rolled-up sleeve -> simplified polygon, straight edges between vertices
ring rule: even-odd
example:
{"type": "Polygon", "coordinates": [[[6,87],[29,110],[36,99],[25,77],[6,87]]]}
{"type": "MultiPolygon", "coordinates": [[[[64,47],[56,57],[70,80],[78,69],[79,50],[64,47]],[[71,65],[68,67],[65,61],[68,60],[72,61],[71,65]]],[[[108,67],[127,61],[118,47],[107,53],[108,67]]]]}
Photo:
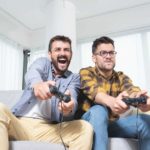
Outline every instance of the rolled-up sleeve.
{"type": "Polygon", "coordinates": [[[25,81],[27,88],[30,88],[28,89],[32,88],[35,83],[42,82],[45,77],[43,76],[47,75],[46,70],[47,69],[48,69],[46,64],[51,62],[46,58],[40,58],[35,61],[33,63],[29,68],[28,71],[25,76],[25,81]]]}

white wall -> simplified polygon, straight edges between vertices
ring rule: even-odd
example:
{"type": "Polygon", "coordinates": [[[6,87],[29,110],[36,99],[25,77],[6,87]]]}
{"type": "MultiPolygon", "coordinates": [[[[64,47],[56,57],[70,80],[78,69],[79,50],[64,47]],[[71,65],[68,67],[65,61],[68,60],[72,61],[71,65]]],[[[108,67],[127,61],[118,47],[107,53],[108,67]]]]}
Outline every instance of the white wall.
{"type": "Polygon", "coordinates": [[[150,4],[148,5],[146,5],[133,8],[126,9],[118,11],[111,12],[97,16],[94,16],[90,18],[82,19],[77,21],[77,37],[78,41],[82,41],[94,38],[98,36],[109,34],[119,33],[121,32],[132,31],[143,28],[150,28],[150,18],[149,20],[150,12],[150,4]]]}
{"type": "Polygon", "coordinates": [[[32,33],[31,32],[29,29],[24,26],[19,22],[18,22],[11,17],[6,14],[0,10],[0,34],[6,36],[7,38],[12,40],[24,46],[25,47],[30,47],[30,46],[32,42],[31,42],[29,37],[30,37],[32,33]]]}
{"type": "MultiPolygon", "coordinates": [[[[136,31],[137,30],[150,29],[150,18],[149,20],[150,12],[150,4],[146,4],[148,5],[143,5],[133,8],[126,9],[118,11],[110,12],[84,19],[77,20],[77,42],[86,41],[89,39],[92,39],[99,36],[109,34],[117,34],[136,31]]],[[[0,33],[4,34],[5,35],[9,38],[20,43],[21,44],[27,47],[34,48],[43,46],[45,43],[45,38],[46,32],[44,27],[37,30],[32,30],[24,26],[19,22],[16,20],[14,20],[9,16],[0,11],[0,25],[1,23],[0,33]]]]}

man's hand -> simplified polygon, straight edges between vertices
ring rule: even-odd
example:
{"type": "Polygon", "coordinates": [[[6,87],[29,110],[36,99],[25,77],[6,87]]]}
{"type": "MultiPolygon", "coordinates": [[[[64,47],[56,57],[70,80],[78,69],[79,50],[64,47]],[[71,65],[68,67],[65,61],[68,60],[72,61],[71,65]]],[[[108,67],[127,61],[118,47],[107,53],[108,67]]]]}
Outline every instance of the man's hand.
{"type": "Polygon", "coordinates": [[[125,97],[128,97],[127,91],[126,93],[125,91],[121,93],[112,101],[112,104],[111,102],[109,106],[112,111],[116,114],[121,114],[127,111],[129,108],[123,101],[122,99],[125,97]]]}
{"type": "Polygon", "coordinates": [[[147,98],[147,103],[145,104],[141,104],[137,107],[143,112],[145,112],[150,111],[150,96],[147,95],[147,91],[141,91],[137,93],[137,97],[144,96],[148,97],[147,98]]]}
{"type": "Polygon", "coordinates": [[[45,81],[47,82],[42,82],[34,84],[33,88],[35,96],[39,99],[42,100],[46,100],[50,98],[51,98],[52,94],[50,92],[49,87],[53,85],[54,87],[55,83],[54,81],[45,81]]]}
{"type": "MultiPolygon", "coordinates": [[[[59,102],[58,108],[60,111],[61,113],[63,110],[63,115],[66,116],[70,114],[71,113],[72,113],[73,108],[74,110],[74,104],[75,106],[74,101],[71,97],[71,100],[70,101],[66,103],[63,101],[59,102]]],[[[67,90],[65,93],[65,94],[70,95],[70,92],[67,90]]]]}

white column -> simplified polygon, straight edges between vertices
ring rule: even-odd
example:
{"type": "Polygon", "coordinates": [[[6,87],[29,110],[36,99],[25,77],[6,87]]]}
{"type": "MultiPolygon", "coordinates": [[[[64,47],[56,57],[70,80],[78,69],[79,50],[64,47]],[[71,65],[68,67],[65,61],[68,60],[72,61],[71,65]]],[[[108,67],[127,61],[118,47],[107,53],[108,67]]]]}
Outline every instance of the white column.
{"type": "Polygon", "coordinates": [[[76,59],[77,54],[76,47],[76,23],[75,10],[75,6],[70,1],[66,0],[52,0],[47,6],[46,13],[47,17],[46,34],[46,49],[47,49],[50,38],[51,38],[56,35],[64,35],[69,37],[72,41],[73,56],[72,61],[69,68],[71,70],[74,72],[78,72],[79,70],[79,66],[77,63],[78,60],[76,59]]]}

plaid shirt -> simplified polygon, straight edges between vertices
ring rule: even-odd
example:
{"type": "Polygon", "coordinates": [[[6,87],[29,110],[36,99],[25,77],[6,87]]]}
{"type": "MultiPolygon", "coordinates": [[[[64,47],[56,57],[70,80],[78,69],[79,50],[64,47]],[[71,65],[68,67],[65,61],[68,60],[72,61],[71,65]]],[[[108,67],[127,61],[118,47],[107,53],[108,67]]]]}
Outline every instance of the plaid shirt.
{"type": "MultiPolygon", "coordinates": [[[[91,106],[95,104],[94,102],[96,94],[99,92],[101,92],[105,93],[114,97],[117,97],[121,92],[126,91],[130,95],[131,93],[140,91],[140,88],[133,85],[131,79],[122,72],[119,72],[113,71],[112,76],[108,79],[101,75],[96,68],[97,67],[87,67],[89,68],[84,68],[80,70],[81,86],[81,88],[83,92],[88,98],[86,101],[85,99],[82,105],[82,110],[87,111],[91,106]]],[[[111,112],[111,116],[113,115],[111,112]]]]}

